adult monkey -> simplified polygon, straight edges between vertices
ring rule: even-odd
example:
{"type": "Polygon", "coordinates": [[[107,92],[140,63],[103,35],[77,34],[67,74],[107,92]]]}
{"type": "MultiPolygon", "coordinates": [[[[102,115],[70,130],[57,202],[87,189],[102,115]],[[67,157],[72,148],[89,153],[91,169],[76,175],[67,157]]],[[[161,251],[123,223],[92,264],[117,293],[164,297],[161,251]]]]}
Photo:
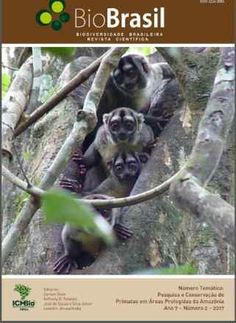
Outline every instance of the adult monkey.
{"type": "MultiPolygon", "coordinates": [[[[84,144],[85,151],[93,141],[96,131],[102,123],[103,115],[110,112],[119,107],[128,107],[136,111],[144,114],[145,122],[150,125],[153,129],[155,136],[159,135],[160,131],[159,123],[162,119],[162,115],[156,111],[158,107],[153,108],[153,99],[155,102],[155,94],[158,89],[168,83],[168,87],[173,87],[179,93],[179,88],[171,69],[167,63],[149,63],[148,59],[141,55],[135,54],[129,54],[122,57],[117,66],[112,72],[108,80],[97,110],[98,122],[96,129],[90,134],[87,137],[84,144]],[[152,105],[151,112],[149,110],[152,105]]],[[[167,119],[165,115],[164,119],[167,119]]]]}

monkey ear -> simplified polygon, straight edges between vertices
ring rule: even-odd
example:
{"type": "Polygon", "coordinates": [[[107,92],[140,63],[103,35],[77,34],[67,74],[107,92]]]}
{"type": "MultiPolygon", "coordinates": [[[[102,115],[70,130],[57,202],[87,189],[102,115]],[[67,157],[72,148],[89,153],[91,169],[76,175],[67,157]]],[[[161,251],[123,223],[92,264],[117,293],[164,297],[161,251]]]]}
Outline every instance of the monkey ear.
{"type": "Polygon", "coordinates": [[[147,61],[143,56],[142,61],[142,65],[145,73],[149,73],[149,69],[150,71],[149,66],[147,61]]]}
{"type": "Polygon", "coordinates": [[[142,152],[144,153],[139,153],[139,156],[140,162],[144,164],[147,163],[148,160],[150,156],[149,157],[148,153],[146,153],[142,152]]]}
{"type": "Polygon", "coordinates": [[[110,114],[104,114],[103,117],[103,123],[106,124],[107,124],[108,119],[109,115],[110,114]]]}
{"type": "Polygon", "coordinates": [[[144,115],[142,113],[138,113],[137,119],[138,117],[138,123],[139,125],[143,124],[144,120],[144,115]]]}

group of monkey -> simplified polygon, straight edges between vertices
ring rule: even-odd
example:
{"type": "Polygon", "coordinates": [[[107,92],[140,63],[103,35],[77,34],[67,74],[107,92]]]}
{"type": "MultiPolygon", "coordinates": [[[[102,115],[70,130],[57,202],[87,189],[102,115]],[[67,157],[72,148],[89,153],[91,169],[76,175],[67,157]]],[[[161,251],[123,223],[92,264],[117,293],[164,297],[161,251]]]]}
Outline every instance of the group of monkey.
{"type": "MultiPolygon", "coordinates": [[[[144,165],[148,160],[156,138],[168,121],[171,115],[154,104],[161,91],[169,85],[174,79],[174,75],[167,63],[150,64],[144,56],[138,55],[126,55],[121,58],[117,66],[112,72],[108,81],[97,111],[98,121],[96,129],[85,139],[83,150],[77,151],[69,162],[60,184],[63,188],[84,196],[88,199],[107,199],[128,196],[132,189],[144,165]]],[[[54,271],[59,274],[68,274],[74,266],[81,269],[92,264],[98,255],[104,248],[104,244],[101,240],[67,224],[63,227],[61,236],[64,248],[64,255],[58,259],[54,265],[54,271]]],[[[118,239],[125,240],[132,236],[132,231],[122,224],[117,210],[96,209],[110,224],[118,239]]]]}

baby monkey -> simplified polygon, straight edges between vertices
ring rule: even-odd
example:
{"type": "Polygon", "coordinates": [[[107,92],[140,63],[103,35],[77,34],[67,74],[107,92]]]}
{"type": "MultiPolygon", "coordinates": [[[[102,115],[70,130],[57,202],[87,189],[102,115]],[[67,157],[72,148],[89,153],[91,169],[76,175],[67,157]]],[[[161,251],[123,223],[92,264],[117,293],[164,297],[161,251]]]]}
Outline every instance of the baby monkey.
{"type": "Polygon", "coordinates": [[[123,153],[118,153],[109,164],[108,168],[110,169],[110,174],[97,188],[92,191],[92,193],[97,193],[110,195],[118,198],[120,197],[124,197],[129,195],[138,177],[139,176],[144,165],[148,161],[149,155],[143,152],[139,153],[130,152],[126,153],[123,153]]]}
{"type": "Polygon", "coordinates": [[[102,160],[103,164],[106,168],[116,155],[122,153],[137,152],[137,153],[141,152],[146,148],[153,144],[154,139],[154,135],[151,127],[145,124],[143,114],[135,112],[134,110],[124,107],[116,109],[110,113],[103,116],[103,125],[98,130],[94,141],[87,150],[84,155],[84,161],[88,169],[98,164],[102,160]]]}
{"type": "MultiPolygon", "coordinates": [[[[55,263],[53,269],[57,274],[69,274],[74,265],[77,269],[82,269],[92,264],[100,253],[105,249],[106,245],[100,238],[96,237],[91,234],[80,229],[74,227],[67,223],[66,223],[63,228],[61,235],[62,242],[64,247],[64,255],[59,258],[55,263]]],[[[118,214],[115,209],[106,209],[96,208],[95,211],[102,215],[112,227],[117,238],[121,240],[125,240],[131,237],[133,233],[129,229],[119,222],[119,218],[118,214]]],[[[92,194],[86,197],[86,199],[111,199],[112,197],[104,195],[98,194],[92,194]]]]}

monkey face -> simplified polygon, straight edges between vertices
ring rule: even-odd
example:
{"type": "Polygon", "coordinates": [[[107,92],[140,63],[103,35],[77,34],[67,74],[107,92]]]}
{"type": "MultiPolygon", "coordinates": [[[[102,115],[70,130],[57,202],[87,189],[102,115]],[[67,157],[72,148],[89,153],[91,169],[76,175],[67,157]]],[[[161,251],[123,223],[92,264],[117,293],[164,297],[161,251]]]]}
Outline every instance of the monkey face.
{"type": "Polygon", "coordinates": [[[118,108],[109,114],[105,114],[103,118],[104,123],[107,127],[111,135],[114,142],[129,142],[133,140],[135,134],[140,128],[140,126],[144,121],[143,115],[136,112],[128,108],[118,108]]]}
{"type": "Polygon", "coordinates": [[[141,169],[141,163],[138,157],[133,153],[121,153],[123,154],[118,154],[113,161],[112,170],[113,175],[121,182],[136,180],[140,173],[141,169]]]}
{"type": "Polygon", "coordinates": [[[126,93],[132,93],[138,90],[146,87],[148,79],[148,75],[150,74],[150,70],[148,62],[143,56],[139,55],[135,55],[127,55],[122,57],[119,62],[117,67],[114,70],[112,76],[115,86],[126,93]]]}

